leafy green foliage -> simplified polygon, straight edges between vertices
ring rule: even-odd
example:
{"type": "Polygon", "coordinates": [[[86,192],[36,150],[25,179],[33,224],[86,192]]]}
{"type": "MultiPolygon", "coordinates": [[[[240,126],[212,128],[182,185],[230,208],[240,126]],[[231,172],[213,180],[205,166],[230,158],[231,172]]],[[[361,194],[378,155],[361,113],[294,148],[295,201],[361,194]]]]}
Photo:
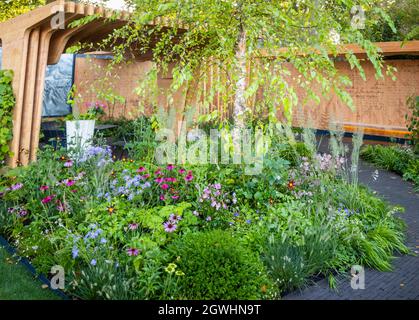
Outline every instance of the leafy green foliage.
{"type": "Polygon", "coordinates": [[[228,232],[217,230],[212,231],[195,233],[189,233],[174,243],[169,249],[173,257],[180,257],[177,263],[180,269],[185,274],[180,281],[180,290],[178,298],[214,300],[223,299],[259,299],[262,295],[262,286],[267,284],[264,274],[264,268],[258,257],[249,250],[241,245],[240,241],[228,232]]]}
{"type": "Polygon", "coordinates": [[[413,96],[409,98],[407,102],[409,107],[410,114],[406,114],[406,120],[408,124],[408,129],[410,133],[411,131],[411,136],[412,142],[415,148],[415,152],[419,154],[419,96],[413,96]]]}
{"type": "Polygon", "coordinates": [[[45,0],[4,0],[0,2],[0,22],[2,22],[15,17],[22,14],[34,9],[39,6],[45,4],[45,0]]]}
{"type": "Polygon", "coordinates": [[[412,149],[408,147],[374,145],[376,146],[368,145],[363,148],[360,155],[366,160],[373,163],[382,168],[393,171],[403,176],[404,179],[414,182],[417,188],[419,185],[419,160],[418,156],[412,149]]]}
{"type": "Polygon", "coordinates": [[[399,41],[419,39],[419,0],[399,0],[395,1],[391,0],[387,0],[380,2],[379,7],[385,14],[369,16],[367,20],[366,28],[364,32],[369,38],[375,41],[399,41]],[[389,18],[392,22],[393,26],[388,23],[389,18]]]}
{"type": "Polygon", "coordinates": [[[11,152],[8,145],[12,138],[12,115],[13,109],[15,105],[15,98],[13,92],[12,84],[13,76],[13,72],[8,70],[0,70],[0,165],[4,163],[4,161],[7,156],[11,156],[11,152]]]}

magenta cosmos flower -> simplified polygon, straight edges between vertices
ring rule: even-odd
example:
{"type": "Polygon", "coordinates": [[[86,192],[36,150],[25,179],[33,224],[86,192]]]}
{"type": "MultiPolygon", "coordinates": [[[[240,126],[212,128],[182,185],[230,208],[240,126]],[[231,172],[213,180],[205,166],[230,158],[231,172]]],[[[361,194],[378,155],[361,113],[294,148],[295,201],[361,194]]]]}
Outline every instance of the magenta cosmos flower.
{"type": "Polygon", "coordinates": [[[193,180],[193,176],[190,171],[185,178],[185,181],[189,182],[193,180]]]}
{"type": "Polygon", "coordinates": [[[136,171],[139,173],[145,172],[146,171],[145,167],[141,167],[136,171]]]}
{"type": "Polygon", "coordinates": [[[169,187],[169,185],[168,184],[165,184],[161,185],[161,187],[163,190],[167,190],[169,187]]]}
{"type": "Polygon", "coordinates": [[[42,199],[41,202],[42,204],[46,204],[50,202],[54,199],[55,195],[51,195],[49,196],[48,196],[42,199]]]}
{"type": "Polygon", "coordinates": [[[49,189],[49,186],[42,186],[38,189],[41,191],[45,191],[49,189]]]}
{"type": "Polygon", "coordinates": [[[127,249],[127,254],[130,256],[138,256],[139,252],[139,250],[135,248],[131,248],[127,249]]]}
{"type": "Polygon", "coordinates": [[[170,164],[165,168],[169,171],[171,171],[176,167],[174,165],[170,164]]]}
{"type": "Polygon", "coordinates": [[[169,233],[170,233],[174,232],[177,228],[177,226],[174,222],[168,221],[163,224],[164,228],[165,231],[169,233]]]}
{"type": "Polygon", "coordinates": [[[155,181],[155,182],[160,184],[161,183],[164,181],[164,178],[158,177],[160,178],[156,178],[155,181]]]}
{"type": "Polygon", "coordinates": [[[179,170],[179,174],[183,174],[187,171],[186,170],[182,168],[179,170]]]}
{"type": "Polygon", "coordinates": [[[165,199],[165,196],[164,195],[160,195],[160,198],[158,198],[162,201],[166,200],[165,199]]]}

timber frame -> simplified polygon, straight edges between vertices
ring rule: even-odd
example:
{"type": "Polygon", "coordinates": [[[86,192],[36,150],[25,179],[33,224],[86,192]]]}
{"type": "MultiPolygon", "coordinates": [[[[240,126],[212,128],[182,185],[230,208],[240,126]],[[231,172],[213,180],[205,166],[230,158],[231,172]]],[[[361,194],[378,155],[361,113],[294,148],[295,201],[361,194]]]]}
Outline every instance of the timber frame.
{"type": "Polygon", "coordinates": [[[117,12],[94,6],[58,0],[0,24],[0,41],[3,51],[3,69],[9,69],[14,72],[13,87],[16,98],[16,104],[13,115],[13,138],[11,142],[11,150],[13,154],[8,160],[8,165],[12,167],[19,165],[27,165],[30,161],[35,161],[39,142],[46,66],[58,63],[61,55],[68,47],[77,43],[96,43],[105,37],[115,29],[121,27],[126,23],[128,12],[120,12],[117,19],[107,20],[117,12]],[[94,15],[98,17],[87,24],[72,28],[67,27],[71,22],[84,17],[94,15]],[[57,22],[62,21],[61,25],[57,22]]]}

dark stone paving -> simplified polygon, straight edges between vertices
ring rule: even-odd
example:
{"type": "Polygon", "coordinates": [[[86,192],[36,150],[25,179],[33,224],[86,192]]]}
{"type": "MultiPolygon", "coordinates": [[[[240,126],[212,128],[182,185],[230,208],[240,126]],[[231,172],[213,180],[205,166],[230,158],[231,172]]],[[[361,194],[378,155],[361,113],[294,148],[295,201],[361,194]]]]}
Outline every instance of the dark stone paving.
{"type": "MultiPolygon", "coordinates": [[[[283,297],[284,300],[381,300],[393,299],[396,300],[415,299],[419,299],[419,255],[406,255],[402,256],[397,256],[393,262],[393,272],[381,272],[369,269],[365,269],[365,289],[353,290],[350,284],[349,270],[347,277],[343,276],[338,279],[338,283],[336,291],[329,288],[328,284],[326,280],[322,280],[307,288],[301,291],[297,291],[283,297]]],[[[359,173],[359,181],[368,186],[378,194],[391,203],[403,206],[405,208],[405,212],[399,215],[407,222],[407,236],[406,243],[409,248],[419,253],[419,194],[414,192],[412,184],[408,182],[403,181],[401,177],[396,174],[378,169],[379,173],[378,179],[375,182],[372,175],[376,168],[366,163],[361,163],[359,173]]]]}

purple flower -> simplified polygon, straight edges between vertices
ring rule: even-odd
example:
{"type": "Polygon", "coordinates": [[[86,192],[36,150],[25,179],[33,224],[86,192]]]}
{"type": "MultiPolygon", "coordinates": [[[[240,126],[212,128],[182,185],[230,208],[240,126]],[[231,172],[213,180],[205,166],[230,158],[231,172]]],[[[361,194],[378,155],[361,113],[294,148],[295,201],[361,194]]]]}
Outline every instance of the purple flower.
{"type": "Polygon", "coordinates": [[[141,167],[136,171],[139,173],[145,172],[147,170],[143,167],[141,167]]]}
{"type": "Polygon", "coordinates": [[[182,220],[182,217],[172,213],[171,215],[170,213],[169,220],[170,222],[175,223],[176,223],[182,220]]]}
{"type": "Polygon", "coordinates": [[[165,196],[164,195],[160,195],[160,200],[163,201],[165,200],[165,196]]]}
{"type": "Polygon", "coordinates": [[[177,225],[174,223],[170,221],[163,223],[164,229],[165,231],[169,233],[170,233],[174,232],[177,228],[177,225]]]}
{"type": "Polygon", "coordinates": [[[22,183],[18,183],[13,185],[10,187],[10,188],[11,191],[15,191],[20,189],[24,186],[23,185],[22,183]]]}
{"type": "Polygon", "coordinates": [[[92,266],[96,266],[97,262],[95,259],[92,259],[90,263],[92,266]]]}
{"type": "Polygon", "coordinates": [[[65,212],[67,209],[67,205],[59,200],[57,202],[57,210],[60,212],[65,212]]]}
{"type": "Polygon", "coordinates": [[[175,200],[179,199],[179,196],[178,195],[174,195],[171,197],[174,201],[175,200]]]}
{"type": "Polygon", "coordinates": [[[200,215],[198,211],[194,210],[196,211],[193,211],[193,215],[198,216],[200,215]]]}
{"type": "Polygon", "coordinates": [[[185,178],[185,181],[189,182],[193,180],[193,175],[190,173],[189,172],[185,178]]]}
{"type": "Polygon", "coordinates": [[[214,184],[213,186],[216,190],[220,190],[221,188],[221,184],[217,183],[218,184],[214,184]]]}
{"type": "Polygon", "coordinates": [[[186,170],[182,168],[178,171],[180,173],[178,174],[183,174],[187,171],[186,170]]]}
{"type": "Polygon", "coordinates": [[[20,218],[21,217],[25,217],[28,213],[27,210],[22,209],[19,213],[20,218]]]}
{"type": "Polygon", "coordinates": [[[129,224],[128,228],[131,230],[137,230],[138,228],[138,224],[136,223],[131,223],[133,224],[129,224]]]}
{"type": "Polygon", "coordinates": [[[206,221],[211,221],[212,219],[211,215],[210,217],[209,215],[206,219],[206,221]]]}
{"type": "Polygon", "coordinates": [[[251,220],[249,219],[245,221],[247,222],[246,223],[250,224],[251,222],[251,220]]]}
{"type": "Polygon", "coordinates": [[[165,168],[169,171],[171,171],[176,167],[174,165],[170,164],[165,168]]]}
{"type": "Polygon", "coordinates": [[[71,160],[69,160],[64,163],[64,167],[67,167],[68,168],[73,166],[73,161],[71,160]]]}
{"type": "Polygon", "coordinates": [[[49,186],[42,186],[38,189],[40,189],[40,191],[45,191],[49,189],[49,186]]]}
{"type": "Polygon", "coordinates": [[[135,248],[131,248],[127,249],[127,252],[128,256],[138,256],[139,252],[139,250],[135,248]]]}
{"type": "Polygon", "coordinates": [[[169,187],[169,185],[168,184],[165,184],[161,185],[161,187],[163,190],[167,190],[169,187]]]}

